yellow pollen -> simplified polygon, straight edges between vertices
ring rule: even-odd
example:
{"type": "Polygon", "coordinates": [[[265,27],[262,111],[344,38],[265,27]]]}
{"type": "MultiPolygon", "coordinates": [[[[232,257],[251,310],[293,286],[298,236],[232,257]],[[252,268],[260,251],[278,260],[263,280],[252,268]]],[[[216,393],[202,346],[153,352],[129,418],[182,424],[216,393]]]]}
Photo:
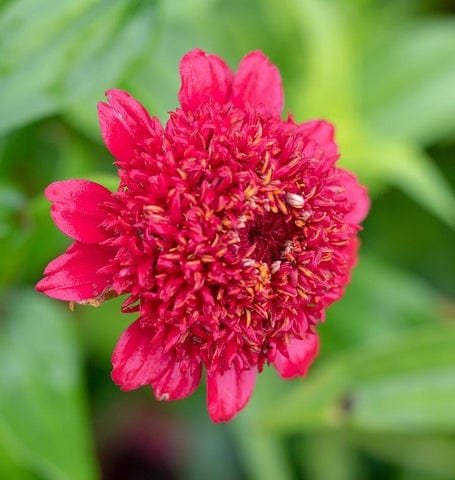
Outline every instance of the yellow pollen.
{"type": "Polygon", "coordinates": [[[149,214],[159,214],[164,213],[164,209],[160,206],[156,205],[144,205],[143,208],[143,210],[149,214]]]}
{"type": "Polygon", "coordinates": [[[268,280],[270,275],[269,274],[269,269],[267,265],[268,264],[263,263],[257,268],[259,269],[260,277],[261,281],[264,282],[268,280]]]}
{"type": "Polygon", "coordinates": [[[269,169],[263,181],[264,184],[266,185],[270,183],[272,175],[272,169],[269,169]]]}
{"type": "Polygon", "coordinates": [[[303,274],[309,278],[310,278],[314,277],[314,273],[310,270],[300,265],[298,266],[298,270],[302,272],[303,274]]]}
{"type": "Polygon", "coordinates": [[[249,198],[255,195],[258,189],[257,187],[252,185],[248,185],[246,189],[244,190],[244,194],[246,198],[249,198]]]}
{"type": "Polygon", "coordinates": [[[215,255],[216,257],[220,258],[227,252],[227,248],[222,248],[216,252],[215,255]]]}
{"type": "Polygon", "coordinates": [[[251,313],[252,312],[248,309],[245,310],[246,322],[246,327],[249,328],[251,324],[252,317],[251,313]]]}
{"type": "Polygon", "coordinates": [[[286,205],[280,197],[277,197],[276,200],[280,209],[281,210],[283,214],[287,215],[288,213],[287,207],[286,205]]]}
{"type": "Polygon", "coordinates": [[[188,176],[182,169],[178,168],[177,169],[177,173],[181,176],[179,177],[183,180],[185,180],[189,177],[188,176]]]}
{"type": "Polygon", "coordinates": [[[261,173],[263,173],[264,174],[268,168],[270,164],[270,152],[268,151],[266,151],[264,159],[264,162],[261,169],[261,173]]]}

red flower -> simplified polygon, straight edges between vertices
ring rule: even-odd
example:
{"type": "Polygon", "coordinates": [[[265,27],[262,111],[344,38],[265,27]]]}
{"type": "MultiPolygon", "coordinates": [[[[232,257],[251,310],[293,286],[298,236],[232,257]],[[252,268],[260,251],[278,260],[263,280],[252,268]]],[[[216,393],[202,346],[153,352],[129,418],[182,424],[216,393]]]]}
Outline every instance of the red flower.
{"type": "Polygon", "coordinates": [[[213,421],[227,421],[245,406],[252,392],[257,372],[271,362],[284,379],[305,374],[318,351],[317,323],[323,320],[326,307],[341,297],[356,261],[358,224],[365,216],[370,205],[365,190],[350,173],[335,166],[338,155],[331,124],[320,120],[297,124],[292,119],[280,120],[284,96],[279,72],[260,51],[245,55],[235,75],[220,58],[195,49],[184,56],[180,66],[182,86],[179,92],[180,108],[173,112],[164,127],[127,93],[115,89],[107,92],[108,103],[98,104],[102,135],[119,168],[120,186],[114,194],[94,182],[83,180],[56,181],[46,189],[46,197],[53,202],[51,214],[58,227],[75,240],[66,252],[49,264],[36,288],[53,298],[97,305],[113,295],[129,294],[123,305],[123,312],[139,312],[139,317],[122,335],[114,351],[112,378],[124,391],[150,384],[158,400],[174,400],[189,396],[199,385],[203,366],[206,370],[208,410],[213,421]]]}

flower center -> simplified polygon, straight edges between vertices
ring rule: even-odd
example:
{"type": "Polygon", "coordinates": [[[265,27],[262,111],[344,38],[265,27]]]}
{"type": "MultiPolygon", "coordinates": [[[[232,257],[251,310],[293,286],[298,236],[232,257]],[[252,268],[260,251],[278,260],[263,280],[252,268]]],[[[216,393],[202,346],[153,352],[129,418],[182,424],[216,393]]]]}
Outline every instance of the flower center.
{"type": "Polygon", "coordinates": [[[251,249],[254,245],[254,249],[252,256],[255,260],[270,265],[275,261],[280,260],[286,244],[291,238],[292,234],[291,227],[286,221],[286,217],[282,215],[273,213],[268,213],[255,219],[246,224],[245,234],[241,239],[246,248],[251,249]]]}

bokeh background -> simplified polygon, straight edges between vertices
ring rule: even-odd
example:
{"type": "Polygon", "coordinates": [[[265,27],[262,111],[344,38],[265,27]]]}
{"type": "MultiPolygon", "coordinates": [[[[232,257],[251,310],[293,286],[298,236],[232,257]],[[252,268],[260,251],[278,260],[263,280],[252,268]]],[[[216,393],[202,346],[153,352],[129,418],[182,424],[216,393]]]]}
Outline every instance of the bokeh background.
{"type": "Polygon", "coordinates": [[[0,478],[11,480],[125,480],[167,479],[340,480],[449,480],[455,478],[455,95],[455,3],[445,0],[0,0],[0,478]],[[64,303],[48,299],[32,290],[45,265],[70,243],[52,224],[43,190],[53,179],[87,178],[115,188],[117,181],[111,158],[101,141],[95,108],[107,87],[125,88],[162,119],[177,106],[178,62],[184,52],[196,47],[220,54],[234,67],[249,50],[262,49],[282,71],[287,107],[299,122],[319,116],[335,122],[344,166],[354,171],[369,188],[373,203],[362,233],[361,259],[345,298],[329,310],[326,323],[321,326],[322,351],[306,379],[285,382],[269,368],[260,376],[251,404],[228,425],[211,425],[206,412],[203,386],[189,399],[169,404],[156,402],[149,388],[123,394],[110,380],[110,355],[120,333],[135,317],[119,314],[119,299],[97,308],[77,306],[72,313],[64,303]]]}

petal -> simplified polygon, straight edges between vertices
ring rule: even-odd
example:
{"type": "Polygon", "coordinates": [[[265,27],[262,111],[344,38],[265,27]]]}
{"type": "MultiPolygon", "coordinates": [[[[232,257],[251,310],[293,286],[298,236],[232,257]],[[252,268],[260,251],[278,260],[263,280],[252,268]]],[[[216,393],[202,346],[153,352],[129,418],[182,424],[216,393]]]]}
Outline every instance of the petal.
{"type": "Polygon", "coordinates": [[[195,49],[184,55],[180,63],[181,86],[178,96],[181,105],[184,110],[194,111],[202,104],[207,102],[212,99],[215,103],[225,104],[229,98],[233,75],[226,63],[216,55],[210,55],[199,49],[195,49]]]}
{"type": "Polygon", "coordinates": [[[112,200],[112,195],[110,191],[101,185],[87,180],[72,179],[72,180],[59,181],[51,184],[45,189],[45,196],[52,202],[51,211],[51,217],[61,231],[72,238],[79,241],[87,243],[97,243],[109,237],[108,233],[104,229],[99,226],[106,217],[106,212],[99,206],[104,202],[112,200]]]}
{"type": "Polygon", "coordinates": [[[335,161],[338,157],[338,147],[334,140],[334,128],[332,124],[323,120],[312,120],[312,121],[301,123],[299,127],[303,134],[313,139],[321,148],[329,160],[335,161]]]}
{"type": "Polygon", "coordinates": [[[216,422],[227,421],[233,418],[246,404],[250,398],[254,387],[256,376],[256,369],[240,370],[234,365],[222,375],[218,373],[212,374],[207,374],[207,397],[208,411],[212,421],[216,422]]]}
{"type": "Polygon", "coordinates": [[[232,87],[231,99],[234,105],[241,108],[248,106],[263,114],[275,116],[281,114],[283,108],[284,98],[281,77],[278,68],[270,62],[268,58],[260,51],[254,51],[245,56],[240,63],[237,74],[235,75],[232,87]]]}
{"type": "Polygon", "coordinates": [[[111,375],[115,383],[121,386],[124,391],[135,389],[144,385],[152,385],[157,400],[175,400],[183,398],[194,392],[200,381],[202,369],[199,361],[193,360],[187,361],[184,366],[176,361],[174,352],[164,352],[162,346],[153,341],[156,333],[153,329],[141,325],[140,320],[137,320],[124,331],[117,344],[112,357],[113,370],[111,375]]]}
{"type": "Polygon", "coordinates": [[[150,328],[143,328],[139,319],[126,329],[121,336],[116,346],[112,356],[113,369],[111,375],[112,378],[116,384],[121,386],[121,389],[125,391],[135,389],[141,386],[150,384],[152,380],[157,377],[160,369],[159,358],[156,353],[151,350],[152,340],[156,333],[150,328]]]}
{"type": "Polygon", "coordinates": [[[308,334],[307,338],[303,339],[292,338],[288,346],[288,358],[278,351],[274,361],[274,365],[281,377],[286,378],[291,378],[297,376],[302,376],[306,375],[308,368],[316,357],[319,351],[319,338],[317,334],[308,334]]]}
{"type": "Polygon", "coordinates": [[[111,89],[106,92],[108,103],[98,102],[98,112],[101,131],[104,140],[107,147],[113,156],[118,160],[122,162],[127,162],[132,160],[138,148],[144,148],[144,142],[148,139],[161,134],[162,130],[160,123],[156,118],[152,119],[144,107],[128,93],[121,90],[111,89]]]}
{"type": "Polygon", "coordinates": [[[353,224],[358,224],[365,219],[370,207],[370,202],[366,188],[359,184],[355,176],[348,172],[342,169],[339,169],[339,173],[343,190],[342,195],[347,199],[351,206],[351,210],[346,214],[343,219],[346,223],[353,224]]]}
{"type": "Polygon", "coordinates": [[[200,382],[202,371],[202,367],[200,361],[193,359],[187,361],[184,368],[181,362],[176,362],[172,355],[168,353],[163,355],[158,363],[162,368],[157,378],[151,382],[155,395],[158,400],[175,400],[182,399],[192,394],[196,389],[200,382]]]}
{"type": "Polygon", "coordinates": [[[101,296],[112,284],[112,276],[108,274],[101,274],[97,271],[106,266],[115,255],[116,249],[111,247],[107,247],[94,244],[87,244],[76,242],[69,247],[66,252],[51,262],[46,268],[44,272],[45,276],[36,286],[36,290],[42,292],[48,296],[56,299],[76,302],[94,299],[101,296]]]}

